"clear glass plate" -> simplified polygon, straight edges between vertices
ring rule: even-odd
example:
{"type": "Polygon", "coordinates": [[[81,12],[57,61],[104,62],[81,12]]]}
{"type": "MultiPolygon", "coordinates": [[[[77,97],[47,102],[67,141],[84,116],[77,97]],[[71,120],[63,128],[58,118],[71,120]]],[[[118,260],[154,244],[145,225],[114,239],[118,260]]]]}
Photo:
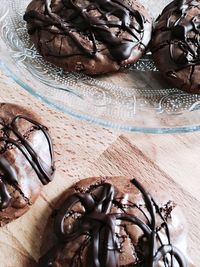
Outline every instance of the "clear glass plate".
{"type": "MultiPolygon", "coordinates": [[[[104,126],[132,131],[138,131],[154,133],[181,132],[195,131],[200,129],[200,96],[188,94],[175,88],[171,88],[167,83],[163,81],[162,77],[155,67],[150,54],[148,54],[142,59],[134,65],[129,66],[116,73],[93,78],[85,75],[74,73],[67,73],[60,69],[44,61],[30,42],[25,23],[22,18],[26,8],[30,0],[1,0],[0,19],[0,56],[2,69],[26,90],[52,107],[83,120],[95,123],[104,126]]],[[[143,4],[151,10],[153,5],[153,15],[155,18],[165,5],[171,1],[165,0],[157,0],[155,5],[155,0],[142,0],[143,4]]]]}

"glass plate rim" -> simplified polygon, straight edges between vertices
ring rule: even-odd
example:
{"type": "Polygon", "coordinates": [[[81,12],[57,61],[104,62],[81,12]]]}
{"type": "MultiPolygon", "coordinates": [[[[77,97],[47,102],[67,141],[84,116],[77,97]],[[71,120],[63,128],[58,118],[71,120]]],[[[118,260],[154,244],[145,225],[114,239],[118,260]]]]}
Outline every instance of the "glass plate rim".
{"type": "MultiPolygon", "coordinates": [[[[142,120],[140,119],[138,120],[139,117],[134,120],[132,116],[127,118],[130,118],[128,123],[128,120],[125,121],[124,118],[119,116],[119,119],[116,120],[115,117],[113,121],[113,117],[112,112],[114,109],[110,111],[108,108],[108,110],[110,113],[111,117],[107,118],[107,116],[100,116],[99,118],[98,112],[96,117],[96,114],[91,111],[92,110],[96,112],[96,110],[91,108],[89,112],[85,112],[84,108],[81,110],[82,109],[77,109],[75,105],[71,105],[71,103],[74,104],[73,103],[77,104],[79,102],[75,103],[72,98],[71,100],[72,102],[67,103],[66,104],[64,100],[64,105],[58,101],[56,103],[56,100],[52,99],[51,94],[48,87],[50,86],[51,88],[51,84],[45,84],[47,88],[43,89],[46,90],[46,94],[40,93],[40,89],[39,92],[35,87],[34,83],[30,82],[30,76],[28,80],[24,80],[22,75],[21,77],[21,68],[19,73],[18,71],[17,73],[13,67],[15,67],[15,62],[18,65],[17,61],[11,61],[12,65],[10,65],[9,61],[8,63],[6,58],[4,61],[4,55],[0,60],[0,69],[18,84],[19,84],[23,91],[24,88],[28,93],[29,93],[42,102],[52,108],[56,110],[83,121],[85,121],[89,123],[99,125],[99,126],[117,130],[120,130],[130,132],[137,132],[148,133],[157,134],[178,133],[182,133],[200,131],[200,122],[196,119],[193,121],[191,116],[188,117],[187,114],[184,120],[185,121],[182,125],[182,119],[177,121],[176,117],[174,120],[174,115],[175,115],[179,114],[176,109],[178,108],[182,108],[181,113],[179,113],[183,115],[185,111],[193,111],[189,106],[188,110],[188,105],[190,105],[191,104],[191,100],[186,97],[186,99],[184,99],[183,103],[186,103],[186,106],[177,104],[176,99],[177,99],[175,95],[175,99],[174,101],[174,97],[168,99],[170,104],[171,105],[167,106],[168,104],[167,100],[165,104],[166,105],[160,102],[163,98],[163,96],[160,100],[160,93],[158,93],[158,96],[156,95],[157,96],[159,101],[159,114],[164,113],[162,112],[166,111],[165,113],[170,115],[171,114],[172,116],[172,121],[170,118],[170,123],[166,123],[165,121],[165,117],[161,116],[158,120],[159,124],[161,121],[161,125],[152,124],[152,118],[156,120],[157,122],[157,115],[156,111],[151,114],[150,117],[147,113],[147,112],[144,107],[144,110],[142,108],[144,106],[145,108],[145,102],[141,104],[142,106],[140,107],[142,111],[144,111],[144,113],[139,115],[144,115],[140,118],[142,118],[142,120]],[[172,109],[170,114],[170,111],[168,114],[167,109],[165,110],[166,106],[170,109],[172,105],[172,109]],[[142,125],[136,123],[141,120],[142,121],[142,125]],[[164,117],[164,125],[162,121],[164,117]],[[150,120],[147,121],[148,117],[150,120]],[[161,104],[162,104],[164,105],[163,107],[161,104]],[[146,125],[143,124],[147,123],[146,124],[146,125]]],[[[16,56],[14,53],[14,57],[18,58],[20,53],[18,53],[17,54],[18,50],[21,52],[21,49],[18,49],[18,41],[19,36],[17,34],[17,38],[16,38],[15,34],[13,36],[13,33],[10,28],[10,26],[13,26],[8,23],[8,27],[6,29],[7,24],[6,22],[3,24],[2,31],[5,27],[5,32],[3,32],[5,35],[6,40],[3,39],[1,40],[6,43],[5,40],[9,41],[9,45],[11,41],[11,52],[15,52],[15,48],[17,48],[17,49],[16,56]],[[17,40],[17,44],[13,41],[17,40]],[[14,47],[13,49],[12,45],[13,43],[14,47]]],[[[9,4],[10,3],[14,3],[13,2],[9,0],[8,4],[9,9],[6,8],[4,11],[6,11],[0,19],[0,22],[4,21],[5,18],[9,12],[10,9],[12,14],[13,9],[15,6],[15,3],[13,8],[13,6],[9,4]]],[[[66,76],[65,79],[66,79],[64,83],[65,85],[65,90],[70,92],[71,90],[70,85],[71,77],[66,76]]],[[[21,14],[23,15],[20,10],[16,9],[16,13],[13,13],[21,16],[21,14]]],[[[17,4],[19,1],[19,6],[21,6],[21,2],[25,1],[26,2],[28,0],[16,0],[17,4]]],[[[50,71],[50,75],[48,72],[48,76],[51,76],[51,70],[53,74],[54,73],[54,69],[52,70],[51,66],[49,67],[50,71]]],[[[126,114],[127,110],[123,109],[124,105],[121,110],[125,112],[123,115],[126,118],[127,112],[126,114]]],[[[197,99],[197,101],[195,97],[195,104],[198,103],[199,107],[200,107],[199,103],[200,103],[199,99],[197,99]]],[[[171,91],[169,92],[167,91],[166,97],[171,95],[171,91]]],[[[20,39],[23,36],[22,40],[24,38],[23,31],[22,32],[22,36],[20,34],[20,39]]],[[[98,83],[95,86],[98,88],[96,89],[101,88],[98,83]]],[[[58,86],[52,86],[54,90],[55,89],[60,89],[56,87],[58,86]]],[[[23,49],[22,54],[23,55],[27,56],[23,49]]],[[[21,24],[20,23],[20,27],[22,27],[16,30],[23,29],[23,28],[21,24]]],[[[10,16],[8,17],[12,20],[11,24],[13,24],[13,20],[10,16]]],[[[146,96],[144,93],[144,99],[140,98],[144,101],[146,96]]],[[[90,105],[92,103],[90,103],[86,101],[85,103],[90,105]]],[[[156,105],[154,110],[158,110],[156,105]]],[[[63,82],[62,80],[58,80],[58,82],[63,82]]],[[[90,91],[91,88],[85,88],[90,91]]],[[[121,107],[121,102],[119,102],[119,106],[121,107]]],[[[18,25],[18,17],[17,20],[17,24],[15,25],[18,25]]],[[[140,67],[135,69],[140,70],[140,67]]],[[[123,106],[124,97],[123,99],[122,104],[123,106]]],[[[121,101],[120,97],[118,101],[121,101]]],[[[192,107],[194,105],[192,101],[192,107]]],[[[16,19],[15,16],[14,14],[14,19],[16,19]]],[[[30,71],[31,76],[33,75],[30,71]]],[[[157,99],[155,100],[154,98],[156,104],[157,99]]],[[[104,115],[105,110],[103,110],[104,115]]],[[[21,62],[20,60],[19,58],[19,62],[21,62]]],[[[90,85],[92,84],[88,84],[88,86],[90,85]]],[[[118,89],[118,87],[114,89],[118,89]]],[[[95,103],[94,101],[94,105],[95,107],[95,103]]],[[[114,106],[115,108],[115,104],[114,102],[114,106]]],[[[106,103],[105,106],[107,108],[106,103]]],[[[5,8],[7,5],[6,3],[5,8]]],[[[154,97],[153,93],[152,96],[154,97]]],[[[4,46],[5,45],[1,46],[4,47],[4,46]]],[[[140,95],[143,96],[143,94],[140,95]]],[[[110,107],[109,104],[108,107],[110,107]]],[[[25,67],[26,69],[26,64],[25,67]]],[[[154,104],[153,107],[154,109],[154,104]]],[[[102,110],[98,110],[101,111],[102,111],[102,110]]],[[[135,116],[135,111],[134,114],[135,116]]]]}
{"type": "Polygon", "coordinates": [[[128,132],[136,132],[152,134],[163,134],[178,133],[182,133],[195,132],[200,131],[200,125],[187,126],[173,127],[136,127],[124,124],[113,123],[105,120],[96,118],[92,116],[88,115],[81,114],[72,110],[69,108],[65,107],[65,108],[58,105],[52,101],[47,97],[40,95],[29,85],[24,82],[16,75],[15,75],[3,61],[0,61],[0,67],[4,74],[11,78],[19,85],[38,100],[44,103],[51,108],[52,108],[77,119],[99,126],[112,129],[125,131],[128,132]]]}

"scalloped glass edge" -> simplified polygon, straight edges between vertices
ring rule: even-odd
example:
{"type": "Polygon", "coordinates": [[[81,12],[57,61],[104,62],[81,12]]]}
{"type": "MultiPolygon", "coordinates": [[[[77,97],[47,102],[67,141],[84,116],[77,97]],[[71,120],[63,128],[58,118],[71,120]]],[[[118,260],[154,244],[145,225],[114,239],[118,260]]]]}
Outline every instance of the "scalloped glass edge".
{"type": "Polygon", "coordinates": [[[11,78],[19,85],[23,88],[29,93],[35,97],[40,101],[48,105],[49,107],[69,115],[83,121],[103,127],[116,129],[117,130],[121,130],[129,132],[139,132],[153,134],[174,133],[183,133],[200,131],[200,125],[189,126],[177,127],[170,127],[156,128],[146,127],[148,128],[140,127],[136,127],[124,124],[120,124],[109,122],[105,120],[96,118],[88,115],[81,115],[80,113],[72,111],[72,110],[67,108],[67,107],[64,108],[56,104],[47,98],[47,97],[39,95],[32,87],[26,84],[17,76],[1,61],[0,62],[0,67],[2,71],[3,71],[5,75],[11,78]]]}

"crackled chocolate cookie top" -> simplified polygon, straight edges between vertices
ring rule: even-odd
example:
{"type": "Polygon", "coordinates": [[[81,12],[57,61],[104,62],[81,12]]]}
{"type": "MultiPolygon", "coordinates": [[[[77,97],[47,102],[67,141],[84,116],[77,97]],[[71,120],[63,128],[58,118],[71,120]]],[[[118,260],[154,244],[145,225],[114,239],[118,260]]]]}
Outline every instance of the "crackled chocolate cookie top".
{"type": "Polygon", "coordinates": [[[50,182],[54,171],[54,164],[52,143],[47,128],[40,123],[40,120],[36,114],[21,107],[13,104],[9,104],[1,103],[0,106],[0,224],[1,226],[22,215],[35,200],[39,193],[42,186],[50,182]]]}
{"type": "Polygon", "coordinates": [[[164,9],[157,21],[151,44],[154,59],[158,67],[168,80],[169,80],[176,86],[181,89],[194,93],[200,93],[200,1],[194,0],[175,0],[164,9]]]}
{"type": "Polygon", "coordinates": [[[138,181],[129,179],[125,177],[112,177],[107,179],[99,178],[91,178],[83,180],[67,191],[54,213],[54,229],[56,237],[53,246],[39,261],[39,267],[45,267],[49,266],[56,267],[126,267],[136,266],[139,267],[156,267],[160,266],[171,267],[185,267],[189,266],[186,259],[185,234],[184,219],[176,205],[171,199],[165,200],[160,196],[158,202],[150,195],[138,181]]]}
{"type": "Polygon", "coordinates": [[[88,1],[72,0],[33,0],[28,7],[24,17],[28,25],[28,31],[33,41],[44,58],[58,66],[70,71],[81,71],[90,74],[94,74],[117,70],[122,65],[136,61],[143,53],[150,40],[151,32],[151,20],[144,8],[134,0],[130,1],[116,0],[92,0],[88,1]]]}

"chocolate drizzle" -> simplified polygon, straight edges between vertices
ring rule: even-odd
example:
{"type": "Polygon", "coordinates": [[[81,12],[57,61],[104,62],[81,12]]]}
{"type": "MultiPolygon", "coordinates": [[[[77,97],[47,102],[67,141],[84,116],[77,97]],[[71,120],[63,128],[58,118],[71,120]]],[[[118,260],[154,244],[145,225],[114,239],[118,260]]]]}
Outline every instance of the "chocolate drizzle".
{"type": "MultiPolygon", "coordinates": [[[[128,212],[127,205],[118,199],[116,189],[113,185],[106,183],[99,184],[95,188],[91,187],[88,191],[81,193],[74,193],[68,197],[56,212],[55,223],[55,230],[57,237],[57,244],[44,255],[39,261],[39,266],[44,267],[50,266],[54,267],[59,253],[65,253],[63,251],[66,244],[74,244],[71,242],[79,243],[78,237],[85,236],[86,238],[72,257],[71,262],[67,262],[67,266],[76,267],[87,266],[82,263],[83,251],[87,246],[91,251],[91,263],[87,267],[120,267],[120,258],[121,248],[120,240],[116,232],[116,227],[122,227],[127,224],[139,227],[142,232],[141,240],[144,242],[136,259],[130,266],[157,267],[162,263],[164,267],[187,267],[187,263],[185,258],[179,250],[171,244],[171,240],[167,220],[163,215],[162,210],[156,203],[152,197],[146,192],[139,182],[132,180],[131,183],[141,192],[145,204],[143,208],[134,203],[128,203],[129,208],[136,208],[142,215],[143,221],[140,216],[136,216],[128,212]],[[69,226],[71,231],[67,233],[65,226],[65,220],[73,215],[75,207],[78,202],[85,209],[73,224],[69,226]],[[164,231],[166,243],[163,243],[163,239],[160,235],[157,220],[158,216],[161,221],[160,226],[164,231]],[[116,207],[120,212],[112,212],[112,207],[116,207]]],[[[133,242],[131,246],[135,247],[135,252],[137,250],[133,242]]]]}
{"type": "Polygon", "coordinates": [[[52,180],[52,176],[54,171],[54,167],[53,150],[51,139],[48,133],[48,129],[44,126],[35,121],[28,118],[24,116],[19,115],[14,117],[11,123],[5,123],[3,119],[0,120],[1,129],[2,135],[0,138],[0,144],[2,144],[0,155],[0,210],[1,210],[9,206],[9,204],[11,197],[7,189],[6,184],[12,185],[16,189],[19,191],[21,190],[18,188],[18,178],[15,170],[6,159],[4,156],[4,152],[6,152],[9,147],[16,147],[24,156],[30,165],[31,165],[43,185],[48,183],[52,180]],[[29,143],[27,139],[20,133],[16,123],[21,119],[32,124],[32,130],[37,130],[42,131],[48,143],[51,160],[51,166],[47,166],[45,162],[40,158],[36,152],[29,143]]]}
{"type": "MultiPolygon", "coordinates": [[[[166,26],[159,28],[159,25],[155,32],[158,35],[160,31],[165,32],[170,32],[170,36],[168,41],[165,45],[169,45],[169,52],[171,60],[178,66],[173,72],[179,71],[192,65],[192,69],[194,72],[194,66],[200,65],[200,14],[198,14],[189,20],[190,19],[186,18],[187,14],[191,8],[200,8],[200,2],[196,0],[175,0],[166,7],[163,11],[161,15],[158,19],[158,24],[162,16],[166,16],[166,26]]],[[[155,52],[163,46],[153,48],[153,52],[155,52]]],[[[168,73],[171,75],[172,71],[168,73]]]]}
{"type": "Polygon", "coordinates": [[[84,55],[91,58],[95,57],[98,52],[98,42],[104,43],[113,58],[117,61],[122,61],[130,57],[133,48],[138,45],[145,47],[141,40],[142,40],[144,32],[144,25],[146,22],[142,14],[121,0],[90,0],[86,6],[82,7],[74,0],[61,0],[60,3],[65,11],[65,15],[63,15],[63,10],[55,13],[52,10],[52,0],[44,0],[45,9],[44,13],[40,13],[34,10],[27,11],[24,16],[24,20],[26,20],[29,26],[29,34],[32,35],[37,31],[39,35],[40,30],[51,32],[51,33],[69,37],[84,55]],[[126,38],[120,37],[111,30],[116,27],[118,30],[127,32],[132,37],[126,38]],[[92,43],[92,47],[91,49],[81,41],[78,35],[86,36],[92,43]],[[99,16],[94,16],[92,12],[98,12],[99,16]],[[62,15],[58,13],[62,11],[62,15]]]}

